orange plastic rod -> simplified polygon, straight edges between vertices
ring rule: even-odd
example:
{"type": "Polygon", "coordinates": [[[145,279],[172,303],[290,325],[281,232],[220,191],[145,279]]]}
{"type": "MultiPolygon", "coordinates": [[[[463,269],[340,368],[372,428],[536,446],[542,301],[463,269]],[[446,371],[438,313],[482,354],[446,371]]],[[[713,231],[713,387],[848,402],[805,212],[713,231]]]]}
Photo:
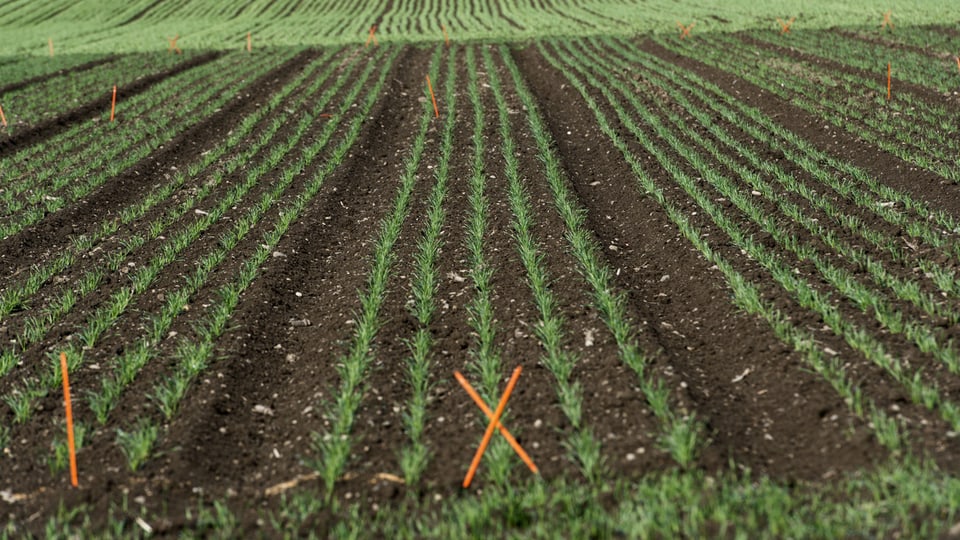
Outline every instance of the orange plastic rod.
{"type": "MultiPolygon", "coordinates": [[[[538,469],[532,460],[512,435],[503,424],[498,422],[496,426],[507,441],[532,472],[538,475],[538,469]]],[[[488,418],[492,418],[494,413],[489,408],[478,393],[477,393],[461,373],[455,372],[454,374],[457,380],[478,406],[488,418]]]]}
{"type": "Polygon", "coordinates": [[[500,418],[505,410],[507,403],[523,368],[519,365],[514,371],[509,381],[505,391],[484,434],[484,436],[471,464],[463,483],[463,488],[468,488],[475,474],[481,459],[491,439],[495,428],[499,423],[500,418]]]}
{"type": "Polygon", "coordinates": [[[117,86],[114,84],[113,89],[112,100],[111,105],[110,122],[113,122],[115,117],[115,110],[117,90],[117,86]]]}
{"type": "Polygon", "coordinates": [[[67,361],[66,354],[61,351],[60,360],[62,373],[64,400],[66,413],[67,435],[69,455],[71,481],[72,487],[78,487],[78,480],[73,423],[67,361]]]}
{"type": "Polygon", "coordinates": [[[429,91],[435,112],[435,117],[439,118],[439,115],[437,103],[432,87],[430,79],[427,74],[426,79],[428,86],[429,91]]]}

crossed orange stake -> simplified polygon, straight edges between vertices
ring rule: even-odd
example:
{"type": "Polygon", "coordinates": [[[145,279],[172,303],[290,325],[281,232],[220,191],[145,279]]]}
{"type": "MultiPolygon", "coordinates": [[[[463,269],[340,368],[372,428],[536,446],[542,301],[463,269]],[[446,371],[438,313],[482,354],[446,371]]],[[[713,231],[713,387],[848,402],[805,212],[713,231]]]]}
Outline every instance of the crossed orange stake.
{"type": "Polygon", "coordinates": [[[365,44],[365,47],[368,46],[372,39],[374,45],[378,45],[377,39],[376,38],[375,33],[377,26],[373,25],[370,29],[369,33],[368,38],[365,44]]]}
{"type": "Polygon", "coordinates": [[[779,18],[777,18],[778,23],[782,26],[781,34],[785,34],[790,32],[790,27],[794,21],[796,17],[791,17],[789,21],[785,23],[779,18]]]}
{"type": "Polygon", "coordinates": [[[881,26],[881,30],[889,25],[890,29],[892,30],[894,29],[894,25],[891,18],[892,10],[884,13],[884,20],[881,26]]]}
{"type": "Polygon", "coordinates": [[[502,396],[495,412],[491,411],[479,395],[459,372],[454,373],[457,380],[478,406],[490,420],[480,445],[474,457],[463,483],[463,488],[468,488],[475,474],[481,459],[492,437],[494,429],[498,429],[510,445],[533,473],[538,475],[538,469],[529,456],[510,433],[499,421],[502,415],[511,394],[523,369],[519,365],[514,371],[502,396]]]}
{"type": "Polygon", "coordinates": [[[690,37],[690,30],[694,27],[695,23],[691,23],[690,25],[686,27],[677,20],[677,24],[681,30],[681,34],[680,39],[684,39],[686,37],[690,37]]]}
{"type": "Polygon", "coordinates": [[[176,43],[180,35],[176,35],[176,36],[172,38],[168,38],[169,44],[168,50],[177,54],[181,54],[182,52],[180,48],[178,47],[176,43]]]}

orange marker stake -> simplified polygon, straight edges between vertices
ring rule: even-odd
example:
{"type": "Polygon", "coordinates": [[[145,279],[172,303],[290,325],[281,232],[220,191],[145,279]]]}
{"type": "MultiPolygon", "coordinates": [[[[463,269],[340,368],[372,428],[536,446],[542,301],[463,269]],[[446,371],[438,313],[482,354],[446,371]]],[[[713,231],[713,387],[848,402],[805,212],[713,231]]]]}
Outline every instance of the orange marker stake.
{"type": "Polygon", "coordinates": [[[52,38],[48,38],[49,53],[50,57],[54,57],[54,47],[53,43],[52,38]]]}
{"type": "Polygon", "coordinates": [[[471,464],[463,483],[463,488],[468,488],[475,474],[481,459],[489,443],[495,429],[505,409],[507,403],[521,373],[522,367],[518,366],[514,371],[509,381],[505,391],[484,434],[484,436],[471,464]]]}
{"type": "Polygon", "coordinates": [[[785,34],[790,32],[790,27],[794,21],[796,17],[792,17],[789,21],[785,23],[779,18],[777,18],[778,23],[782,26],[781,34],[785,34]]]}
{"type": "Polygon", "coordinates": [[[176,35],[176,36],[172,38],[168,38],[169,44],[169,48],[168,46],[169,51],[178,54],[182,53],[181,49],[178,47],[176,43],[180,35],[176,35]]]}
{"type": "Polygon", "coordinates": [[[428,86],[428,88],[431,98],[435,112],[435,117],[439,118],[439,114],[438,110],[437,101],[436,101],[429,76],[427,74],[426,79],[428,86]]]}
{"type": "Polygon", "coordinates": [[[115,84],[113,87],[112,101],[111,106],[110,122],[112,123],[114,121],[117,90],[117,86],[115,84]]]}
{"type": "Polygon", "coordinates": [[[248,32],[247,37],[247,52],[252,52],[252,41],[251,32],[248,32]]]}
{"type": "Polygon", "coordinates": [[[3,112],[2,106],[0,106],[0,121],[2,121],[3,127],[7,127],[7,122],[5,118],[5,116],[3,112]]]}
{"type": "Polygon", "coordinates": [[[960,68],[960,57],[959,55],[956,59],[958,67],[959,70],[960,68]]]}
{"type": "Polygon", "coordinates": [[[72,410],[68,374],[67,360],[65,352],[60,352],[60,359],[62,374],[64,399],[66,415],[67,433],[71,480],[72,487],[78,487],[78,480],[73,423],[72,414],[72,410]]]}
{"type": "Polygon", "coordinates": [[[690,37],[690,31],[695,25],[695,23],[691,23],[690,25],[686,27],[677,20],[677,24],[681,30],[681,34],[680,39],[684,39],[686,37],[690,37]]]}
{"type": "Polygon", "coordinates": [[[888,70],[887,91],[887,96],[888,102],[891,98],[891,63],[888,62],[888,70]]]}
{"type": "Polygon", "coordinates": [[[446,46],[449,47],[450,43],[449,37],[447,33],[446,29],[444,25],[441,25],[441,27],[443,34],[446,46]]]}
{"type": "MultiPolygon", "coordinates": [[[[502,423],[498,422],[496,427],[519,456],[534,474],[538,474],[538,469],[529,456],[502,423]]],[[[454,375],[457,380],[487,417],[492,419],[494,413],[489,408],[477,392],[473,388],[461,373],[455,371],[454,375]]]]}

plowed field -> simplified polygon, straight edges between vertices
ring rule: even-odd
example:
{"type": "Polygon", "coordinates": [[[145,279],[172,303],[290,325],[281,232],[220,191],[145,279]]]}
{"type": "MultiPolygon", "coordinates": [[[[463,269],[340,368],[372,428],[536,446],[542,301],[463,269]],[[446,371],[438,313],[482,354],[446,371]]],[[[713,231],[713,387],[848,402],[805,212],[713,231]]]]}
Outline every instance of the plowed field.
{"type": "Polygon", "coordinates": [[[0,509],[9,519],[4,535],[322,536],[664,536],[922,536],[955,533],[960,467],[960,164],[960,79],[956,26],[908,27],[893,34],[859,28],[608,37],[545,38],[531,42],[345,45],[232,51],[68,56],[47,72],[19,69],[11,56],[0,67],[23,78],[0,80],[0,101],[8,123],[0,138],[0,509]],[[497,434],[469,490],[460,485],[488,421],[453,377],[461,371],[492,409],[516,366],[524,368],[502,421],[540,469],[534,476],[497,434]],[[70,487],[59,354],[68,358],[80,488],[70,487]],[[118,84],[116,118],[110,120],[110,86],[118,84]]]}

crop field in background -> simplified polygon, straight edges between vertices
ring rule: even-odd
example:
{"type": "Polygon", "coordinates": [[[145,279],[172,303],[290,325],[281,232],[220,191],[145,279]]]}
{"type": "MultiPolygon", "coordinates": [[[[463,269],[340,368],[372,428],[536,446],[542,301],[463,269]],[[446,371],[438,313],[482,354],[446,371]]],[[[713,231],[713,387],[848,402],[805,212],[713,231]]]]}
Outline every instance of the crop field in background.
{"type": "Polygon", "coordinates": [[[886,8],[816,1],[771,3],[616,1],[385,2],[259,1],[236,5],[206,0],[139,1],[116,7],[101,1],[0,2],[0,296],[0,538],[39,537],[702,537],[960,537],[960,25],[954,3],[892,1],[886,8]],[[515,367],[524,369],[501,420],[540,469],[534,475],[496,433],[470,488],[460,486],[488,421],[453,376],[459,370],[493,409],[515,367]],[[60,354],[68,366],[80,487],[71,487],[60,354]]]}

